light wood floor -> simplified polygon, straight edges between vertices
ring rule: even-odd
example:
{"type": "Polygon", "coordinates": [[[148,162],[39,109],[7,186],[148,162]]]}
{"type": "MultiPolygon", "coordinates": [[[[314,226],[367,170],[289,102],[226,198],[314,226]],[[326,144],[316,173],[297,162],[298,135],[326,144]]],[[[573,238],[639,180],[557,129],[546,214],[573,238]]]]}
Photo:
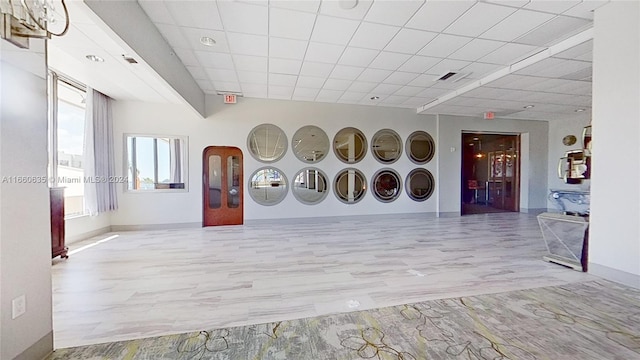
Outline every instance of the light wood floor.
{"type": "Polygon", "coordinates": [[[173,230],[112,233],[75,244],[69,260],[54,260],[53,272],[54,328],[55,347],[58,348],[222,327],[268,322],[395,305],[448,297],[475,295],[593,280],[593,276],[542,261],[546,250],[535,216],[517,213],[501,213],[448,218],[435,218],[414,215],[268,221],[254,221],[247,225],[173,230]]]}

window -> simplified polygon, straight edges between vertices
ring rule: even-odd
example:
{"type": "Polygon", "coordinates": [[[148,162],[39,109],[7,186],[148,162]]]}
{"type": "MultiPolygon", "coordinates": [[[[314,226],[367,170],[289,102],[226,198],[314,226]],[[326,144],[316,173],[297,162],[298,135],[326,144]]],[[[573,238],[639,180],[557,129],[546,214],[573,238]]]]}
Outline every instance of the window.
{"type": "Polygon", "coordinates": [[[64,196],[65,216],[84,215],[84,151],[85,109],[86,89],[83,85],[52,72],[50,72],[50,129],[55,130],[50,132],[50,163],[49,167],[50,185],[54,187],[65,187],[64,196]]]}
{"type": "Polygon", "coordinates": [[[186,179],[187,140],[185,137],[167,136],[133,135],[125,135],[126,139],[127,166],[128,182],[127,189],[131,191],[137,191],[167,189],[185,189],[186,179]]]}

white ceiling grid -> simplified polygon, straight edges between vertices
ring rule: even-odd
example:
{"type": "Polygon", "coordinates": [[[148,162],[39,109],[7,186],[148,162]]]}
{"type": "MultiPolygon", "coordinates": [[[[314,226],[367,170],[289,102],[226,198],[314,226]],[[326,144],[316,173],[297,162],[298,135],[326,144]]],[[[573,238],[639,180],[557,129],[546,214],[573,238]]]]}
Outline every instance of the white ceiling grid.
{"type": "MultiPolygon", "coordinates": [[[[211,1],[139,0],[141,6],[206,93],[238,92],[247,97],[271,98],[404,107],[415,108],[547,48],[591,26],[593,10],[607,1],[481,1],[392,0],[359,1],[354,9],[343,9],[338,1],[323,0],[293,1],[211,1]],[[450,71],[468,73],[467,77],[455,82],[436,82],[437,77],[450,71]],[[211,48],[198,41],[203,36],[213,37],[217,43],[211,48]]],[[[428,113],[447,113],[477,116],[488,110],[524,119],[549,119],[581,115],[574,110],[590,108],[591,68],[591,42],[575,47],[487,85],[429,109],[428,113]],[[526,104],[535,106],[525,110],[526,104]]]]}

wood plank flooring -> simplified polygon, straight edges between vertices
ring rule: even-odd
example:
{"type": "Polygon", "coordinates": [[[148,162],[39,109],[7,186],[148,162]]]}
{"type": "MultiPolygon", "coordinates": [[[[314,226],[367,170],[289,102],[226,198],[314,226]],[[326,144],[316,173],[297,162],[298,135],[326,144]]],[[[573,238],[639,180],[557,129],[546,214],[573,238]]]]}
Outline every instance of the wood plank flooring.
{"type": "Polygon", "coordinates": [[[414,215],[404,215],[265,221],[254,221],[246,225],[189,229],[111,233],[73,245],[69,260],[54,260],[53,271],[54,328],[55,348],[59,348],[224,327],[270,322],[410,303],[434,299],[485,294],[587,281],[596,277],[542,261],[546,249],[535,216],[521,213],[501,213],[448,218],[437,218],[414,215]]]}

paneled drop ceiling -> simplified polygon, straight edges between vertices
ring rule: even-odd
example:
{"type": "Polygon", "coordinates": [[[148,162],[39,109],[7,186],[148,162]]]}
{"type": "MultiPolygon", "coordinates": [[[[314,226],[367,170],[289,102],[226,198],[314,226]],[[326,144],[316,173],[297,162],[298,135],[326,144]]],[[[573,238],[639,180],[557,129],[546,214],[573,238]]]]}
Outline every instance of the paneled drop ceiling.
{"type": "Polygon", "coordinates": [[[417,109],[440,98],[448,98],[422,112],[479,116],[488,111],[496,112],[496,117],[542,120],[550,120],[580,117],[589,119],[591,110],[591,41],[584,42],[531,65],[453,97],[447,95],[507,68],[591,28],[593,24],[593,11],[608,1],[542,1],[510,0],[504,1],[368,0],[348,1],[324,0],[188,1],[166,0],[138,0],[139,4],[205,93],[214,94],[233,92],[248,97],[401,107],[417,109]],[[200,40],[204,36],[215,40],[215,46],[204,46],[200,40]],[[448,81],[436,81],[447,72],[459,73],[448,81]],[[356,2],[356,6],[350,9],[347,4],[356,2]]]}

